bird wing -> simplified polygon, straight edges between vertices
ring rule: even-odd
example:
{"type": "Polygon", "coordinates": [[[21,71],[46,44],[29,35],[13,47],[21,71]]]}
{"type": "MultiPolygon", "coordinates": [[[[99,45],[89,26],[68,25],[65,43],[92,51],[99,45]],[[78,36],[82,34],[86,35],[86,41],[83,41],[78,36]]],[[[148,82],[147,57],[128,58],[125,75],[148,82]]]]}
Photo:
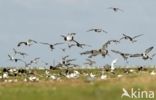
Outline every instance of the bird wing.
{"type": "Polygon", "coordinates": [[[134,39],[143,35],[145,34],[139,34],[141,35],[134,36],[133,39],[134,39]]]}
{"type": "Polygon", "coordinates": [[[105,49],[107,48],[110,43],[111,45],[111,40],[108,41],[104,44],[103,44],[102,48],[105,49]]]}
{"type": "Polygon", "coordinates": [[[22,45],[22,44],[26,45],[28,43],[26,42],[19,42],[17,45],[18,47],[22,45]]]}
{"type": "Polygon", "coordinates": [[[134,54],[130,55],[130,57],[141,57],[143,55],[141,54],[134,54]]]}
{"type": "Polygon", "coordinates": [[[120,51],[112,50],[111,51],[115,53],[122,54],[120,51]]]}
{"type": "Polygon", "coordinates": [[[29,38],[28,42],[32,42],[37,43],[37,41],[30,39],[29,38]]]}
{"type": "Polygon", "coordinates": [[[53,45],[58,45],[63,44],[65,43],[56,43],[53,45]]]}
{"type": "Polygon", "coordinates": [[[123,36],[129,38],[133,38],[125,34],[123,34],[123,36]]]}
{"type": "Polygon", "coordinates": [[[92,51],[87,51],[80,53],[81,55],[88,54],[89,54],[93,51],[91,50],[92,51]]]}
{"type": "Polygon", "coordinates": [[[94,31],[96,29],[90,29],[86,32],[94,31]]]}
{"type": "Polygon", "coordinates": [[[11,60],[12,59],[11,55],[8,54],[8,56],[11,60]]]}
{"type": "Polygon", "coordinates": [[[48,43],[40,42],[40,44],[47,45],[51,45],[48,43]]]}
{"type": "Polygon", "coordinates": [[[155,47],[151,46],[153,47],[149,47],[149,48],[145,50],[146,55],[147,54],[155,47]]]}

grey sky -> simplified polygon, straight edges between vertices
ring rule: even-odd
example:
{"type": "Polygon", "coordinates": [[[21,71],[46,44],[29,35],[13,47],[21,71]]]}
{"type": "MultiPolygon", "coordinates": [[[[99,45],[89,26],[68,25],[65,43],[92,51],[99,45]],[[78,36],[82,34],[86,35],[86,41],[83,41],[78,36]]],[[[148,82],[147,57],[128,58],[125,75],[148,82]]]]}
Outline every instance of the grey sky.
{"type": "MultiPolygon", "coordinates": [[[[38,41],[49,42],[53,43],[63,41],[60,35],[65,34],[69,32],[77,32],[76,40],[80,41],[83,43],[91,44],[92,46],[91,48],[81,49],[76,49],[70,50],[65,54],[60,51],[61,45],[51,54],[46,46],[39,45],[35,45],[31,48],[23,47],[18,50],[24,51],[32,55],[25,59],[29,60],[33,58],[38,56],[45,60],[49,62],[55,59],[56,61],[60,59],[63,55],[70,54],[72,58],[77,58],[76,63],[82,64],[87,56],[83,56],[81,60],[79,54],[79,53],[86,50],[95,49],[100,48],[103,43],[110,39],[119,39],[122,35],[120,34],[125,33],[133,36],[139,34],[144,34],[144,36],[140,37],[137,43],[133,44],[127,41],[123,41],[118,45],[112,45],[111,49],[120,50],[120,51],[133,53],[140,52],[149,47],[152,46],[156,47],[156,36],[155,32],[156,20],[156,1],[154,0],[0,0],[0,36],[1,50],[0,54],[1,58],[0,63],[5,66],[13,64],[14,65],[18,65],[8,61],[7,54],[12,52],[12,48],[16,47],[16,46],[19,41],[23,41],[31,38],[38,41]],[[103,33],[99,34],[91,32],[90,34],[85,31],[95,27],[102,28],[108,32],[108,34],[103,33]],[[124,10],[124,12],[115,13],[109,9],[106,9],[109,7],[118,7],[124,10]]],[[[94,58],[98,63],[100,65],[108,64],[115,58],[121,58],[121,57],[117,55],[110,52],[111,56],[104,59],[102,57],[98,57],[94,58]]],[[[140,59],[130,59],[129,62],[130,65],[140,64],[144,64],[148,65],[152,64],[156,64],[156,58],[154,58],[153,61],[144,61],[140,59]]],[[[118,63],[120,65],[126,64],[125,63],[122,58],[118,63]]],[[[155,48],[152,52],[156,52],[155,48]]]]}

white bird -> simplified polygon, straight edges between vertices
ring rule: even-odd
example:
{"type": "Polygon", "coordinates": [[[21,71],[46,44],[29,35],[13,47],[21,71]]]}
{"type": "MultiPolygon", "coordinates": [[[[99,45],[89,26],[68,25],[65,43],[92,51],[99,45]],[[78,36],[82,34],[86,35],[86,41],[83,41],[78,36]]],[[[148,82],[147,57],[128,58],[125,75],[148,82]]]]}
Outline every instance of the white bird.
{"type": "Polygon", "coordinates": [[[106,80],[107,79],[107,75],[103,73],[105,72],[103,71],[102,70],[102,74],[100,78],[102,80],[106,80]]]}
{"type": "Polygon", "coordinates": [[[114,72],[115,69],[114,66],[118,60],[119,59],[114,59],[111,63],[111,72],[114,72]]]}
{"type": "Polygon", "coordinates": [[[156,75],[156,72],[154,70],[149,74],[153,76],[156,75]]]}

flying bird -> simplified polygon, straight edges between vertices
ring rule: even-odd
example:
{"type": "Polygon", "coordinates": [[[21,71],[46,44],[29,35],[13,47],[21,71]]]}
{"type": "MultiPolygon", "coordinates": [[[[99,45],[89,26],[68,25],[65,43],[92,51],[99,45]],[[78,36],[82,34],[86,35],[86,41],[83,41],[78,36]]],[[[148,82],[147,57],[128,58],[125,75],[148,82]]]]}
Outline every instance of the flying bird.
{"type": "Polygon", "coordinates": [[[129,36],[125,34],[123,34],[123,36],[120,40],[124,39],[127,40],[131,41],[133,43],[138,41],[136,40],[135,39],[143,35],[145,34],[143,34],[137,35],[133,37],[129,36]]]}
{"type": "Polygon", "coordinates": [[[154,54],[150,56],[149,54],[153,49],[154,47],[153,46],[148,48],[142,53],[134,54],[133,54],[129,57],[142,57],[142,59],[147,60],[147,59],[151,59],[152,61],[152,59],[156,54],[154,54]]]}
{"type": "Polygon", "coordinates": [[[61,35],[62,38],[63,36],[64,41],[70,42],[74,40],[74,35],[75,37],[76,33],[69,33],[65,36],[66,35],[61,35]]]}
{"type": "Polygon", "coordinates": [[[130,55],[129,53],[123,53],[119,51],[114,50],[110,50],[113,52],[118,54],[122,56],[122,57],[127,63],[127,60],[130,55]]]}
{"type": "Polygon", "coordinates": [[[21,59],[15,58],[12,56],[8,54],[9,60],[12,61],[16,62],[21,61],[23,60],[21,59]]]}
{"type": "Polygon", "coordinates": [[[65,44],[63,43],[58,43],[52,44],[41,42],[40,43],[40,44],[47,45],[50,47],[51,51],[53,50],[56,45],[65,44]]]}
{"type": "Polygon", "coordinates": [[[18,43],[17,46],[20,47],[21,45],[30,46],[34,43],[37,43],[37,41],[31,39],[27,39],[29,40],[23,42],[23,41],[18,43]]]}
{"type": "Polygon", "coordinates": [[[28,54],[23,52],[18,51],[14,48],[13,47],[14,55],[14,56],[18,54],[22,56],[23,56],[23,58],[26,56],[28,56],[28,54]]]}
{"type": "Polygon", "coordinates": [[[89,29],[87,32],[93,31],[98,33],[105,32],[103,33],[108,33],[108,32],[102,29],[96,28],[92,28],[94,29],[89,29]]]}
{"type": "Polygon", "coordinates": [[[85,46],[90,47],[92,46],[89,45],[80,43],[74,40],[74,42],[77,44],[73,44],[69,45],[70,49],[72,46],[76,46],[82,48],[85,46]]]}
{"type": "Polygon", "coordinates": [[[111,9],[115,12],[119,12],[117,11],[123,12],[125,11],[121,9],[116,7],[110,7],[107,9],[111,9]]]}

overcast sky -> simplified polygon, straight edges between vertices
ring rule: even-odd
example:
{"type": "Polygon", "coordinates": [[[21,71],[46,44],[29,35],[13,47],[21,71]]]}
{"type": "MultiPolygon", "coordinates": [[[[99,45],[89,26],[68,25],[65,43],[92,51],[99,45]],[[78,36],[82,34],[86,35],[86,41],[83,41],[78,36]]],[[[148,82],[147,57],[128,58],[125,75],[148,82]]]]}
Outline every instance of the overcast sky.
{"type": "MultiPolygon", "coordinates": [[[[156,0],[0,0],[0,38],[1,50],[0,55],[1,57],[0,62],[1,66],[22,65],[22,63],[14,64],[16,63],[9,62],[7,54],[13,54],[12,48],[17,48],[16,46],[19,41],[25,41],[30,38],[37,41],[53,43],[57,42],[61,42],[64,40],[59,36],[62,34],[66,34],[69,32],[76,32],[77,34],[75,37],[76,40],[84,43],[92,45],[92,47],[83,49],[75,48],[66,52],[66,53],[61,52],[60,48],[64,48],[62,46],[58,46],[54,52],[48,51],[48,47],[40,45],[34,45],[30,48],[26,47],[18,48],[18,50],[26,52],[29,54],[29,57],[25,58],[27,61],[36,57],[41,57],[41,59],[48,62],[52,62],[55,58],[56,63],[62,56],[69,54],[71,58],[75,58],[78,60],[74,63],[83,64],[87,56],[80,56],[79,53],[86,50],[97,49],[101,47],[107,40],[112,39],[118,39],[122,37],[122,33],[132,36],[140,34],[144,34],[144,36],[138,38],[138,42],[133,44],[128,41],[123,40],[120,44],[116,45],[114,44],[110,46],[109,50],[113,49],[118,50],[125,52],[134,53],[143,52],[147,48],[151,46],[156,47],[156,9],[156,0]],[[94,27],[101,28],[109,32],[108,34],[102,33],[98,34],[93,32],[85,32],[89,29],[94,27]],[[116,7],[120,8],[124,10],[124,12],[116,12],[116,13],[109,9],[109,7],[116,7]]],[[[103,58],[99,56],[92,59],[97,61],[97,65],[101,65],[110,64],[113,59],[119,58],[117,65],[126,65],[126,64],[121,57],[115,54],[110,51],[110,57],[103,58]]],[[[135,58],[129,60],[129,65],[152,65],[156,64],[156,57],[151,61],[143,61],[145,60],[135,58]]],[[[151,53],[156,52],[155,48],[151,53]]]]}

